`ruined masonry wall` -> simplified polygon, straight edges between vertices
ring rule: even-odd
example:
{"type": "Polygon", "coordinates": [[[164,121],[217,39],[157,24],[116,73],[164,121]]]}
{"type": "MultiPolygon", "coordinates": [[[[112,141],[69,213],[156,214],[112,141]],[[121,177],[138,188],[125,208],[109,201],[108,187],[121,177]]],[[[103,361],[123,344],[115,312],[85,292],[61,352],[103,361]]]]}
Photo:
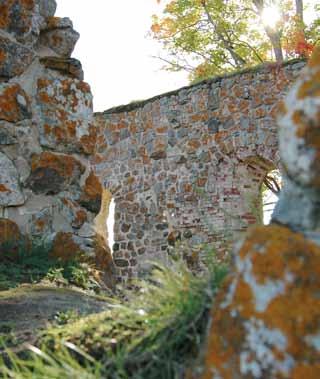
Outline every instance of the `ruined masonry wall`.
{"type": "MultiPolygon", "coordinates": [[[[100,209],[102,187],[91,166],[88,157],[94,153],[96,141],[92,103],[92,96],[89,85],[83,82],[83,74],[80,62],[70,56],[80,35],[74,30],[70,19],[54,17],[57,3],[53,0],[0,0],[0,261],[2,252],[1,245],[8,240],[18,243],[24,234],[31,240],[42,239],[52,245],[50,254],[66,260],[80,254],[103,270],[105,281],[111,284],[112,268],[112,259],[103,236],[97,234],[93,227],[95,218],[100,209]]],[[[14,260],[18,246],[10,250],[14,260]]]]}
{"type": "MultiPolygon", "coordinates": [[[[217,78],[136,104],[129,105],[94,115],[92,109],[92,96],[89,85],[84,82],[81,63],[70,56],[79,37],[69,18],[55,18],[56,0],[0,0],[0,246],[9,239],[19,241],[25,236],[32,240],[41,239],[51,244],[51,254],[66,260],[80,254],[102,270],[105,281],[112,285],[115,264],[118,278],[124,279],[133,276],[147,268],[147,261],[151,259],[166,261],[170,246],[181,240],[187,247],[182,249],[184,257],[193,269],[201,269],[199,254],[201,243],[212,242],[221,255],[229,251],[230,241],[234,240],[252,223],[256,221],[259,188],[266,173],[279,164],[275,117],[277,106],[305,63],[293,62],[280,66],[266,66],[230,76],[217,78]],[[105,224],[112,196],[116,204],[113,258],[106,242],[107,235],[105,224]]],[[[12,260],[16,255],[12,249],[12,260]]]]}
{"type": "Polygon", "coordinates": [[[276,117],[278,105],[301,70],[305,62],[293,62],[281,66],[268,65],[231,76],[214,79],[139,103],[116,108],[95,115],[99,136],[97,150],[92,163],[105,188],[111,192],[116,204],[113,256],[120,277],[129,277],[144,269],[148,260],[153,259],[165,260],[169,244],[180,238],[191,248],[183,248],[183,255],[193,269],[199,269],[200,260],[197,252],[201,244],[211,242],[222,255],[229,251],[230,242],[238,239],[240,234],[251,224],[256,222],[260,187],[266,173],[279,166],[276,117]]]}

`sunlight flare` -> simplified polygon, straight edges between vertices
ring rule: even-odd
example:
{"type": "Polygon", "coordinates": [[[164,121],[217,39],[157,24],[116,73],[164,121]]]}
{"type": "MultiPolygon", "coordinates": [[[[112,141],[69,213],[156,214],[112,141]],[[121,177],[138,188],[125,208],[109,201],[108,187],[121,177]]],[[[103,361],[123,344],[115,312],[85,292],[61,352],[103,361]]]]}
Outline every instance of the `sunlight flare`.
{"type": "Polygon", "coordinates": [[[275,5],[265,8],[262,14],[262,21],[264,25],[273,28],[275,28],[278,22],[280,21],[281,17],[279,8],[276,6],[275,5]]]}

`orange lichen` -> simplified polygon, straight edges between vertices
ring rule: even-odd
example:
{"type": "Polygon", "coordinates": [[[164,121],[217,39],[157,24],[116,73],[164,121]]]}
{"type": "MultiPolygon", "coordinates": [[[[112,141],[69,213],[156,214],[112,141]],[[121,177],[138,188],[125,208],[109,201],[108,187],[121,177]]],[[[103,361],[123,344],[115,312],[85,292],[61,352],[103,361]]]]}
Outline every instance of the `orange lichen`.
{"type": "Polygon", "coordinates": [[[305,77],[307,78],[303,80],[298,91],[298,99],[303,99],[309,96],[316,97],[320,96],[320,49],[318,46],[314,51],[308,64],[309,70],[305,77]]]}
{"type": "Polygon", "coordinates": [[[5,30],[9,26],[11,19],[11,15],[13,11],[17,12],[18,9],[19,19],[20,19],[19,28],[22,32],[27,32],[31,26],[32,14],[34,7],[34,0],[20,0],[18,8],[13,9],[16,5],[15,1],[11,0],[6,0],[5,3],[0,5],[0,28],[5,30]]]}
{"type": "Polygon", "coordinates": [[[76,135],[76,131],[77,123],[74,121],[66,121],[65,123],[67,131],[68,131],[68,135],[71,137],[75,137],[76,135]]]}
{"type": "Polygon", "coordinates": [[[50,80],[45,78],[39,78],[37,82],[37,85],[38,89],[42,89],[47,87],[50,83],[50,80]]]}
{"type": "Polygon", "coordinates": [[[75,217],[73,223],[72,223],[74,227],[79,228],[87,221],[87,213],[83,210],[78,210],[75,215],[75,217]]]}
{"type": "Polygon", "coordinates": [[[12,221],[8,219],[0,218],[0,262],[4,254],[7,259],[12,259],[14,260],[18,258],[20,244],[23,239],[23,237],[17,224],[12,221]],[[7,255],[10,251],[10,256],[7,255]]]}
{"type": "Polygon", "coordinates": [[[58,232],[54,240],[52,248],[50,252],[50,256],[61,260],[66,261],[78,258],[80,259],[84,254],[84,253],[74,240],[72,233],[58,232]]]}
{"type": "Polygon", "coordinates": [[[0,184],[0,192],[13,192],[5,186],[6,185],[0,184]]]}
{"type": "MultiPolygon", "coordinates": [[[[220,376],[224,379],[233,379],[232,370],[233,366],[237,364],[237,354],[240,353],[240,347],[245,335],[245,332],[240,320],[225,315],[229,313],[229,309],[224,310],[214,307],[218,310],[214,314],[214,324],[212,324],[207,343],[207,353],[205,357],[205,370],[202,379],[211,379],[213,378],[211,370],[215,368],[219,370],[220,376]],[[230,362],[230,366],[226,366],[226,362],[230,362]],[[232,344],[227,342],[232,341],[232,344]]],[[[232,280],[231,276],[227,278],[215,304],[223,302],[223,298],[222,294],[227,290],[232,280]]]]}
{"type": "Polygon", "coordinates": [[[47,92],[41,92],[39,95],[40,100],[43,102],[48,104],[52,102],[52,97],[49,96],[47,92]]]}
{"type": "Polygon", "coordinates": [[[85,93],[89,93],[89,94],[91,93],[91,89],[89,84],[83,81],[80,81],[76,83],[76,87],[80,92],[85,93]]]}
{"type": "Polygon", "coordinates": [[[102,195],[102,187],[101,183],[99,179],[94,173],[95,172],[91,172],[85,182],[85,185],[83,190],[86,197],[90,199],[94,199],[97,197],[101,197],[102,195]]]}
{"type": "Polygon", "coordinates": [[[24,92],[18,84],[14,84],[5,88],[4,90],[0,95],[0,118],[9,122],[19,122],[22,118],[22,114],[20,106],[17,100],[17,96],[20,95],[24,97],[27,103],[28,103],[26,96],[24,92]]]}
{"type": "Polygon", "coordinates": [[[85,154],[92,154],[95,152],[97,143],[97,130],[94,126],[90,125],[89,130],[89,134],[87,135],[82,136],[80,140],[81,145],[85,154]]]}
{"type": "Polygon", "coordinates": [[[308,66],[311,68],[320,67],[320,47],[316,47],[318,48],[315,48],[310,59],[308,63],[308,66]]]}
{"type": "Polygon", "coordinates": [[[60,17],[51,16],[46,19],[47,27],[47,29],[54,29],[58,27],[59,25],[59,23],[61,19],[60,17]]]}
{"type": "Polygon", "coordinates": [[[315,363],[310,365],[302,364],[301,364],[294,368],[292,374],[291,379],[319,379],[320,377],[320,365],[319,363],[315,363]]]}
{"type": "MultiPolygon", "coordinates": [[[[240,366],[240,353],[244,351],[248,352],[246,333],[244,326],[244,321],[259,320],[268,328],[280,331],[287,340],[287,348],[283,353],[273,346],[274,358],[281,360],[285,353],[292,357],[295,363],[290,374],[284,375],[281,371],[273,372],[273,377],[297,379],[310,378],[317,378],[319,374],[319,364],[315,364],[319,359],[319,353],[315,348],[307,343],[306,337],[319,334],[320,304],[320,299],[318,295],[320,286],[320,248],[313,243],[305,239],[302,235],[291,231],[284,226],[273,226],[255,228],[251,231],[238,254],[241,260],[250,260],[252,267],[251,273],[239,271],[228,279],[212,311],[213,319],[208,341],[205,372],[203,379],[212,379],[211,369],[215,368],[222,378],[243,377],[240,366]],[[255,303],[256,299],[250,283],[245,282],[249,274],[254,280],[261,285],[271,282],[277,283],[281,282],[285,283],[284,290],[274,295],[266,306],[265,310],[257,310],[255,303]],[[226,306],[222,307],[232,283],[236,285],[231,299],[226,306]],[[288,280],[288,274],[292,279],[288,280]]],[[[255,361],[254,351],[248,350],[255,361]]],[[[247,374],[248,379],[253,377],[247,374]]],[[[268,376],[268,370],[264,373],[268,376]]]]}
{"type": "MultiPolygon", "coordinates": [[[[5,52],[4,51],[0,49],[0,64],[4,62],[5,62],[7,56],[5,52]]],[[[1,11],[0,9],[0,13],[1,15],[1,11]]]]}
{"type": "Polygon", "coordinates": [[[8,25],[9,21],[9,15],[8,6],[11,2],[10,1],[6,4],[4,4],[0,5],[0,27],[1,29],[5,29],[8,25]]]}
{"type": "Polygon", "coordinates": [[[40,168],[50,168],[58,172],[61,177],[66,178],[72,178],[76,174],[80,175],[80,174],[84,173],[85,169],[83,165],[77,160],[73,157],[69,155],[64,155],[56,154],[49,152],[44,152],[39,155],[33,156],[31,166],[32,172],[40,168]]]}
{"type": "Polygon", "coordinates": [[[46,225],[44,220],[38,219],[40,220],[36,220],[35,224],[37,228],[38,231],[43,231],[44,227],[45,229],[45,225],[46,225]]]}

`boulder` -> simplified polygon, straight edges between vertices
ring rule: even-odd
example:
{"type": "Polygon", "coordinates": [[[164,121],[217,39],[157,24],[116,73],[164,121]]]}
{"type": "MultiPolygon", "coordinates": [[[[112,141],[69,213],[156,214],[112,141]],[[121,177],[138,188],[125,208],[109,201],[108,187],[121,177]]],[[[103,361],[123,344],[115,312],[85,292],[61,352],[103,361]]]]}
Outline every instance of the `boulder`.
{"type": "Polygon", "coordinates": [[[91,172],[87,178],[84,185],[80,199],[80,204],[87,209],[95,214],[99,213],[101,208],[102,190],[102,186],[100,181],[98,177],[92,172],[91,172]]]}
{"type": "Polygon", "coordinates": [[[0,84],[0,119],[5,121],[15,123],[27,119],[31,118],[30,102],[26,94],[22,89],[19,84],[0,84]]]}
{"type": "Polygon", "coordinates": [[[290,91],[290,95],[284,100],[279,117],[279,146],[282,162],[292,181],[302,186],[316,188],[320,190],[320,93],[320,49],[318,48],[314,53],[304,73],[296,82],[290,91]]]}
{"type": "Polygon", "coordinates": [[[16,206],[24,204],[25,198],[21,190],[19,182],[19,176],[16,168],[11,160],[4,154],[0,152],[0,207],[16,206]]]}
{"type": "Polygon", "coordinates": [[[34,52],[27,47],[19,43],[15,42],[8,38],[0,36],[0,78],[8,79],[22,74],[32,62],[34,57],[34,52]]]}
{"type": "Polygon", "coordinates": [[[76,259],[84,259],[85,253],[81,246],[81,239],[71,233],[58,232],[54,238],[52,247],[50,252],[50,256],[51,256],[62,261],[68,261],[76,259]]]}
{"type": "Polygon", "coordinates": [[[55,194],[68,189],[70,185],[79,183],[81,175],[85,172],[85,167],[80,162],[70,155],[65,155],[48,152],[44,152],[39,155],[33,156],[31,166],[31,174],[27,181],[27,186],[31,188],[36,194],[55,194]]]}
{"type": "Polygon", "coordinates": [[[42,65],[43,64],[46,68],[58,71],[65,75],[70,75],[70,76],[80,80],[83,80],[84,76],[81,63],[79,60],[72,58],[50,57],[43,57],[39,59],[42,65]]]}
{"type": "Polygon", "coordinates": [[[41,32],[40,39],[40,43],[44,46],[48,47],[61,57],[70,57],[78,40],[80,36],[78,32],[73,29],[73,25],[70,19],[66,18],[51,17],[47,21],[47,25],[46,29],[41,32]]]}
{"type": "Polygon", "coordinates": [[[37,98],[39,113],[39,122],[38,126],[40,134],[40,145],[62,152],[84,152],[85,149],[82,144],[82,138],[89,137],[92,118],[92,96],[89,85],[76,79],[49,79],[44,77],[39,79],[37,85],[38,89],[37,98]]]}
{"type": "Polygon", "coordinates": [[[34,22],[34,18],[36,14],[36,1],[34,0],[25,1],[21,0],[0,0],[0,29],[1,29],[11,34],[18,40],[25,42],[32,34],[37,32],[34,22]]]}
{"type": "Polygon", "coordinates": [[[23,246],[26,246],[26,241],[21,233],[19,228],[16,223],[8,219],[0,218],[0,263],[4,260],[13,260],[13,261],[17,260],[20,251],[23,246]]]}
{"type": "Polygon", "coordinates": [[[57,4],[55,0],[38,0],[39,4],[39,10],[42,17],[47,18],[54,16],[57,6],[57,4]]]}
{"type": "Polygon", "coordinates": [[[285,378],[289,379],[316,378],[320,375],[319,359],[320,355],[319,339],[320,333],[320,299],[318,295],[320,286],[320,248],[305,238],[302,234],[296,233],[285,227],[271,226],[252,229],[240,250],[236,254],[234,272],[227,280],[212,310],[212,321],[206,353],[206,367],[203,378],[244,378],[248,379],[261,378],[285,378]]]}
{"type": "Polygon", "coordinates": [[[11,145],[17,143],[17,139],[15,138],[14,134],[11,129],[11,124],[7,123],[3,121],[0,121],[0,145],[11,145]]]}

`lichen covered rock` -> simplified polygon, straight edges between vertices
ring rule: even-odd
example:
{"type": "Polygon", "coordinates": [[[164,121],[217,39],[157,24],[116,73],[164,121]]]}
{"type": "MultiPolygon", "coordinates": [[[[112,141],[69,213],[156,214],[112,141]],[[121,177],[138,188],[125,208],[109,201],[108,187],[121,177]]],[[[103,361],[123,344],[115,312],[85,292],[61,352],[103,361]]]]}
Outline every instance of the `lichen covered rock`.
{"type": "Polygon", "coordinates": [[[81,196],[80,198],[80,202],[85,208],[94,213],[97,214],[99,213],[101,206],[102,193],[103,191],[101,183],[98,177],[92,172],[91,172],[87,178],[85,182],[85,186],[83,187],[83,191],[81,196]]]}
{"type": "Polygon", "coordinates": [[[92,96],[89,85],[76,79],[63,79],[65,80],[56,79],[40,78],[37,83],[38,91],[37,98],[39,106],[39,121],[40,143],[44,146],[63,152],[85,152],[81,140],[84,136],[88,136],[90,132],[89,130],[92,116],[92,96]]]}
{"type": "Polygon", "coordinates": [[[80,61],[74,58],[49,57],[43,57],[39,59],[41,60],[40,61],[45,67],[50,69],[55,70],[64,74],[67,74],[80,80],[83,80],[84,76],[81,63],[80,61]]]}
{"type": "Polygon", "coordinates": [[[80,36],[78,32],[73,29],[73,25],[70,19],[66,18],[61,19],[57,17],[52,17],[47,20],[47,28],[41,34],[40,40],[42,44],[48,47],[60,56],[65,57],[70,57],[78,40],[80,36]]]}
{"type": "Polygon", "coordinates": [[[300,185],[320,189],[320,49],[318,48],[314,53],[303,73],[299,79],[294,85],[283,104],[279,120],[280,129],[279,132],[279,145],[282,161],[288,174],[293,181],[300,185]]]}
{"type": "Polygon", "coordinates": [[[19,40],[23,39],[23,40],[33,32],[34,26],[33,19],[35,15],[36,11],[35,9],[36,5],[36,0],[0,0],[0,28],[7,32],[12,34],[19,40]]]}
{"type": "Polygon", "coordinates": [[[24,204],[25,198],[20,187],[19,176],[16,168],[10,159],[4,154],[0,152],[0,207],[11,206],[16,206],[24,204]]]}
{"type": "Polygon", "coordinates": [[[226,282],[218,300],[214,306],[212,314],[212,325],[209,334],[206,356],[206,369],[202,379],[260,378],[315,379],[320,376],[320,300],[319,296],[320,280],[320,248],[300,234],[293,232],[282,226],[255,227],[250,233],[235,258],[234,272],[226,282]]]}
{"type": "MultiPolygon", "coordinates": [[[[88,156],[94,154],[97,143],[98,133],[93,116],[92,94],[89,85],[83,82],[83,74],[81,63],[70,56],[79,37],[79,33],[75,32],[71,19],[54,16],[57,5],[56,0],[0,0],[0,213],[7,218],[6,226],[0,225],[0,238],[6,235],[16,241],[20,240],[18,229],[31,239],[40,238],[52,244],[52,255],[63,260],[82,258],[106,271],[100,275],[112,284],[112,257],[103,237],[97,236],[93,227],[95,218],[100,209],[102,188],[99,179],[95,176],[88,156]]],[[[101,234],[106,235],[105,223],[101,234]]],[[[12,251],[17,253],[18,244],[12,251]]]]}
{"type": "Polygon", "coordinates": [[[85,172],[85,167],[80,162],[70,155],[57,154],[49,152],[44,152],[37,156],[33,156],[31,167],[31,174],[28,180],[28,186],[37,194],[56,194],[69,187],[71,185],[80,181],[80,177],[85,172]]]}
{"type": "Polygon", "coordinates": [[[2,77],[7,79],[16,76],[21,75],[28,67],[31,63],[34,57],[34,52],[27,47],[19,43],[13,41],[8,38],[0,36],[0,78],[2,77]]]}
{"type": "Polygon", "coordinates": [[[0,120],[6,120],[4,121],[15,123],[31,117],[30,102],[26,94],[18,84],[2,84],[0,87],[0,120]]]}
{"type": "Polygon", "coordinates": [[[85,254],[82,248],[78,238],[71,233],[60,232],[54,237],[52,248],[50,252],[50,256],[51,256],[62,261],[68,261],[76,259],[82,259],[85,254]]]}
{"type": "Polygon", "coordinates": [[[24,242],[25,245],[26,240],[21,233],[19,228],[16,223],[8,219],[0,218],[0,264],[2,259],[11,260],[16,260],[18,256],[21,247],[24,242]]]}

